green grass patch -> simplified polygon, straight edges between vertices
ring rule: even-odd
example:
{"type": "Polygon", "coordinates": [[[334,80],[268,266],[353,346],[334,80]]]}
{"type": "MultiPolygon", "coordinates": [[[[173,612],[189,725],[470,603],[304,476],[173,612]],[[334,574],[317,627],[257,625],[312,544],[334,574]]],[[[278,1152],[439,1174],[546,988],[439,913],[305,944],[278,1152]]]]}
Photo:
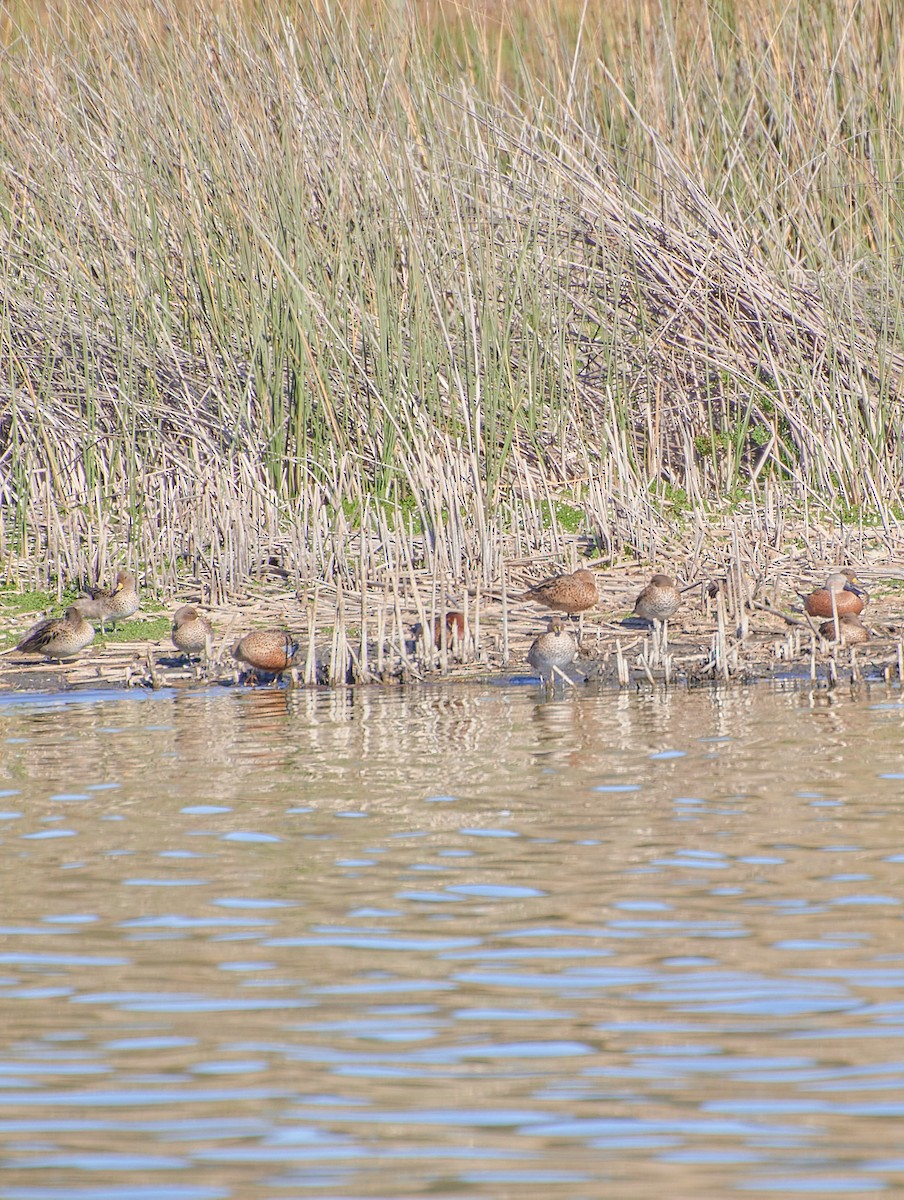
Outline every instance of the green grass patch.
{"type": "Polygon", "coordinates": [[[44,591],[21,591],[17,589],[3,588],[0,592],[0,612],[7,614],[28,613],[45,611],[55,607],[57,603],[56,596],[44,591]]]}
{"type": "Polygon", "coordinates": [[[58,600],[56,593],[43,590],[23,590],[7,585],[0,588],[0,614],[35,613],[53,611],[61,616],[66,606],[78,598],[79,593],[76,589],[68,588],[64,591],[62,601],[58,600]]]}
{"type": "Polygon", "coordinates": [[[160,616],[149,620],[131,620],[120,623],[114,627],[108,626],[104,635],[98,626],[96,640],[106,644],[116,644],[140,641],[152,641],[161,639],[169,636],[172,626],[172,619],[168,616],[160,616]]]}
{"type": "Polygon", "coordinates": [[[585,510],[567,502],[558,499],[551,501],[544,499],[538,504],[538,513],[541,526],[544,530],[552,529],[554,523],[561,532],[574,534],[584,531],[587,526],[586,514],[585,510]]]}

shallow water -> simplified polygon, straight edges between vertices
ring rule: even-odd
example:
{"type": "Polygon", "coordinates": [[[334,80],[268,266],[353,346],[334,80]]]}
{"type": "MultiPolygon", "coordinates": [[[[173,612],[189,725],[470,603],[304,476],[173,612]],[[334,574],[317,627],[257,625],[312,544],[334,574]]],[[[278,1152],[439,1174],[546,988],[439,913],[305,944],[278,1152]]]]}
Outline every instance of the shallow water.
{"type": "Polygon", "coordinates": [[[723,1197],[730,1193],[872,1196],[904,1189],[904,704],[896,693],[830,697],[769,689],[544,697],[531,687],[455,686],[412,692],[221,691],[28,698],[0,704],[0,825],[6,897],[0,917],[0,1140],[2,1200],[200,1200],[305,1197],[723,1197]]]}

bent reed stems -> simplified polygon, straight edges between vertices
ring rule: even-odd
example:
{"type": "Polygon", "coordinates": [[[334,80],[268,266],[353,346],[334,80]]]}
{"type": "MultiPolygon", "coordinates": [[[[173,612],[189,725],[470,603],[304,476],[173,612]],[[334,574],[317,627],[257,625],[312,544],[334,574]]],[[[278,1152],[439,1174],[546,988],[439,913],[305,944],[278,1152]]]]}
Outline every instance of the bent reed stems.
{"type": "Polygon", "coordinates": [[[873,525],[889,547],[898,534],[904,458],[901,160],[904,87],[890,3],[796,6],[691,0],[608,4],[354,0],[349,3],[87,3],[5,5],[0,66],[0,555],[7,578],[42,585],[107,574],[127,556],[162,593],[193,574],[219,603],[274,557],[297,579],[343,588],[350,607],[369,585],[394,595],[415,577],[433,581],[428,630],[445,588],[497,589],[512,560],[575,555],[575,535],[599,558],[651,557],[682,544],[699,560],[708,535],[735,512],[774,541],[799,528],[873,525]]]}

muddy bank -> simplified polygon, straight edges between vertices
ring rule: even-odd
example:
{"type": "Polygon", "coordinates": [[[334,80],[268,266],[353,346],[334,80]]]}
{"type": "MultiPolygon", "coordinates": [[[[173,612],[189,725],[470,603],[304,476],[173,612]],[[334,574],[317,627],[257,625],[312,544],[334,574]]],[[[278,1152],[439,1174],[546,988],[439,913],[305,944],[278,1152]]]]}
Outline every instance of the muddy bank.
{"type": "MultiPolygon", "coordinates": [[[[294,587],[276,571],[229,604],[207,610],[215,630],[209,660],[188,662],[160,632],[161,618],[185,603],[198,603],[199,595],[187,589],[161,611],[141,617],[128,627],[131,640],[105,644],[102,634],[72,663],[46,662],[9,651],[0,656],[0,691],[57,691],[73,688],[180,687],[206,682],[229,686],[242,681],[230,650],[249,629],[274,626],[291,630],[299,646],[293,671],[284,677],[295,684],[394,683],[417,680],[534,677],[526,658],[532,640],[545,629],[549,613],[534,603],[513,598],[521,587],[511,587],[507,594],[444,594],[425,588],[402,595],[376,587],[362,594],[322,584],[294,587]],[[439,646],[418,634],[419,627],[432,629],[437,615],[454,610],[463,616],[439,646]],[[154,637],[142,636],[142,624],[153,627],[154,637]]],[[[862,618],[872,634],[868,643],[850,649],[825,642],[803,612],[796,588],[804,590],[825,579],[822,569],[778,578],[745,588],[738,580],[708,576],[684,595],[681,607],[669,623],[668,643],[661,647],[650,626],[632,615],[633,600],[649,578],[650,570],[634,566],[599,574],[601,603],[581,621],[580,652],[567,674],[573,682],[625,686],[787,678],[833,683],[865,677],[899,680],[904,662],[902,600],[894,579],[883,585],[878,570],[867,579],[872,595],[862,618]]],[[[19,637],[41,614],[20,615],[2,620],[8,635],[19,637]]],[[[579,622],[568,622],[577,635],[579,622]]]]}

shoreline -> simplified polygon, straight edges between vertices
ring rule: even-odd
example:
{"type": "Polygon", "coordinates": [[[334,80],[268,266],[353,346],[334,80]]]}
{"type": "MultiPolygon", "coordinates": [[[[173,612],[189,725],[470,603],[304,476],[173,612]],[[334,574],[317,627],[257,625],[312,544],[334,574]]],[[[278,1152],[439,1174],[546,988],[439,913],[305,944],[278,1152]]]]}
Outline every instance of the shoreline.
{"type": "MultiPolygon", "coordinates": [[[[293,686],[396,686],[409,682],[540,681],[527,662],[527,650],[553,614],[533,602],[499,594],[461,593],[422,584],[408,590],[371,587],[363,594],[320,583],[290,587],[283,573],[276,571],[229,604],[204,608],[214,626],[210,660],[188,664],[159,627],[183,603],[199,604],[197,588],[186,587],[163,609],[141,614],[125,627],[134,640],[105,643],[101,635],[71,663],[30,658],[9,649],[0,656],[0,694],[73,690],[183,687],[201,683],[227,687],[240,681],[230,648],[250,629],[270,627],[289,628],[299,645],[293,669],[282,677],[293,686]],[[430,629],[436,616],[449,611],[464,612],[466,636],[435,648],[416,634],[418,625],[430,629]],[[154,623],[155,637],[141,637],[141,625],[154,623]]],[[[634,599],[649,578],[652,568],[635,565],[599,573],[600,604],[585,614],[579,656],[568,670],[569,682],[621,689],[664,685],[678,687],[791,680],[825,686],[883,678],[889,683],[904,676],[904,602],[894,591],[882,593],[882,568],[866,571],[873,594],[863,616],[872,640],[855,648],[824,642],[809,623],[791,588],[745,587],[742,579],[703,577],[669,623],[668,645],[663,655],[646,623],[631,615],[634,599]]],[[[18,637],[42,615],[17,613],[0,619],[7,632],[18,637]]],[[[808,582],[820,580],[820,571],[807,570],[808,582]]]]}

